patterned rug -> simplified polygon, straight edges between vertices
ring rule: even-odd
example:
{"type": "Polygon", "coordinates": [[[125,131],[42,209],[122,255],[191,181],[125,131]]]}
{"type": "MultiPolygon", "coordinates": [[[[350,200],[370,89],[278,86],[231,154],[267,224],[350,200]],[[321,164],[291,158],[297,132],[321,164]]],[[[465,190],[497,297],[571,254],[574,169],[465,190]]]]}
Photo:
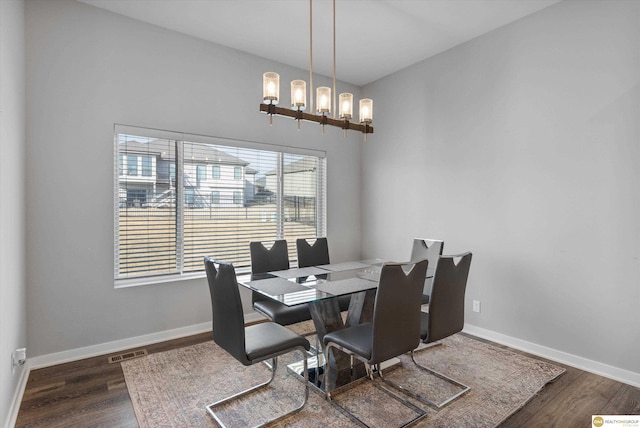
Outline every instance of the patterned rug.
{"type": "MultiPolygon", "coordinates": [[[[269,378],[270,372],[263,363],[245,368],[212,341],[122,362],[127,386],[140,427],[217,427],[205,407],[209,404],[269,378]]],[[[565,369],[462,335],[458,334],[442,341],[442,345],[418,351],[416,357],[417,362],[447,375],[471,387],[470,391],[444,408],[437,410],[414,400],[410,401],[428,413],[416,426],[426,427],[492,427],[499,424],[529,401],[539,390],[562,374],[565,369]]],[[[222,419],[229,426],[245,427],[254,425],[279,412],[283,406],[293,409],[300,401],[304,385],[297,377],[286,370],[287,358],[280,360],[276,379],[266,391],[252,395],[220,410],[222,419]]],[[[385,392],[365,380],[341,390],[334,399],[371,427],[399,426],[417,416],[414,411],[390,398],[385,392]]],[[[311,388],[308,401],[303,410],[279,422],[276,426],[291,427],[358,427],[342,410],[311,388]]],[[[432,399],[441,400],[456,389],[449,384],[430,374],[415,368],[409,356],[402,356],[400,365],[384,372],[386,377],[432,399]]],[[[298,352],[285,356],[292,362],[301,357],[298,352]]],[[[304,332],[306,325],[294,329],[304,332]]]]}

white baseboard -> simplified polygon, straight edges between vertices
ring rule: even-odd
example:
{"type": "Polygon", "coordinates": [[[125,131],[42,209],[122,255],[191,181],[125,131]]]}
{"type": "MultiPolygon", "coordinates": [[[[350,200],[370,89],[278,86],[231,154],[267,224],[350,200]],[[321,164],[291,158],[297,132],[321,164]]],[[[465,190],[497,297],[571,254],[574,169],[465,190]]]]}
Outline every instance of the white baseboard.
{"type": "Polygon", "coordinates": [[[29,376],[30,369],[28,363],[26,363],[22,368],[19,380],[9,409],[9,413],[5,422],[5,428],[14,427],[16,422],[23,395],[25,390],[27,381],[29,376]]]}
{"type": "MultiPolygon", "coordinates": [[[[179,338],[206,332],[211,330],[212,326],[211,322],[207,322],[199,324],[168,330],[104,343],[35,357],[28,359],[31,369],[36,369],[92,357],[118,352],[123,350],[179,338]]],[[[254,312],[245,315],[245,322],[252,322],[264,319],[264,317],[254,312]]]]}
{"type": "MultiPolygon", "coordinates": [[[[118,352],[124,350],[210,331],[211,327],[211,322],[193,325],[105,343],[61,352],[28,358],[21,375],[7,420],[7,428],[15,425],[19,409],[30,371],[36,369],[78,360],[86,358],[118,352]]],[[[613,379],[640,388],[640,374],[608,365],[522,340],[468,324],[465,325],[463,332],[501,344],[583,370],[613,379]]],[[[252,322],[265,319],[255,312],[246,314],[244,322],[252,322]]]]}
{"type": "Polygon", "coordinates": [[[640,373],[629,371],[571,354],[522,340],[493,331],[474,326],[466,323],[462,332],[485,339],[542,357],[586,371],[628,384],[635,387],[640,387],[640,373]]]}
{"type": "MultiPolygon", "coordinates": [[[[86,347],[29,358],[23,367],[22,373],[15,393],[5,427],[9,428],[15,426],[21,402],[31,370],[41,368],[92,357],[114,353],[124,350],[179,338],[210,331],[212,326],[211,322],[198,324],[124,339],[86,347]]],[[[265,319],[260,314],[253,312],[245,315],[245,322],[249,323],[265,319]]]]}
{"type": "Polygon", "coordinates": [[[174,339],[204,332],[211,331],[212,325],[210,322],[159,332],[114,341],[45,355],[35,357],[28,359],[31,369],[36,369],[64,363],[111,353],[118,352],[123,350],[146,345],[174,339]]]}

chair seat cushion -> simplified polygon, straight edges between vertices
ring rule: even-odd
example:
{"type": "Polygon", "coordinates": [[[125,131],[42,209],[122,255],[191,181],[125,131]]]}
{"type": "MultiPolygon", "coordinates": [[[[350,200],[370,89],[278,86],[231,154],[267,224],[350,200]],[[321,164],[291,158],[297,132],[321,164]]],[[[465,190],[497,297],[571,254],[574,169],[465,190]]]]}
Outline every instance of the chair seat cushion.
{"type": "Polygon", "coordinates": [[[258,362],[278,354],[290,351],[293,347],[302,346],[307,350],[311,349],[308,340],[286,328],[273,322],[266,322],[253,325],[245,328],[245,346],[247,357],[252,363],[258,362]]]}
{"type": "Polygon", "coordinates": [[[323,341],[325,346],[330,343],[333,343],[350,351],[368,360],[370,359],[372,351],[372,345],[373,323],[364,323],[343,329],[334,331],[325,335],[323,341]]]}
{"type": "Polygon", "coordinates": [[[304,321],[310,320],[311,316],[308,304],[303,304],[292,306],[288,306],[280,302],[269,299],[267,300],[254,301],[253,308],[268,317],[274,322],[281,325],[289,325],[304,321]]]}

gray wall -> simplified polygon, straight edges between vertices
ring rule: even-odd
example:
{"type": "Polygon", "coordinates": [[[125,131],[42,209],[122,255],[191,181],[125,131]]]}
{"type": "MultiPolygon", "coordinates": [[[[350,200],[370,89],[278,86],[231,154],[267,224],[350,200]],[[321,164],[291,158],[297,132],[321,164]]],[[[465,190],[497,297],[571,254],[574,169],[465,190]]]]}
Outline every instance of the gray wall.
{"type": "Polygon", "coordinates": [[[0,3],[0,213],[0,391],[0,426],[10,425],[12,403],[25,367],[12,368],[10,361],[13,350],[26,346],[26,286],[24,274],[25,265],[24,234],[24,177],[25,169],[24,157],[25,135],[24,22],[24,4],[22,0],[2,1],[0,3]]]}
{"type": "MultiPolygon", "coordinates": [[[[327,150],[329,170],[329,234],[333,261],[372,256],[400,259],[408,257],[411,237],[419,236],[445,239],[445,252],[474,251],[468,298],[482,300],[482,313],[466,313],[469,324],[640,374],[639,288],[640,205],[638,187],[640,89],[639,1],[566,1],[372,84],[363,91],[376,100],[376,133],[364,146],[353,132],[346,145],[339,130],[329,130],[325,136],[309,124],[299,133],[292,122],[276,118],[272,128],[258,110],[262,71],[279,70],[283,83],[307,73],[129,19],[73,1],[28,1],[26,9],[27,156],[26,202],[27,308],[28,345],[31,357],[207,322],[211,318],[205,281],[199,280],[115,290],[113,286],[112,132],[113,122],[327,150]]],[[[0,349],[3,353],[24,341],[20,243],[21,208],[10,208],[18,229],[1,226],[15,237],[0,246],[14,256],[12,297],[1,302],[3,327],[7,321],[12,337],[0,349]]],[[[20,174],[21,143],[5,148],[17,162],[2,160],[3,191],[6,164],[20,174]]],[[[20,143],[21,115],[8,128],[20,143]]],[[[21,97],[4,98],[1,102],[19,106],[21,97]]],[[[8,197],[19,207],[21,192],[8,197]]],[[[21,12],[1,1],[14,17],[21,12]]],[[[20,52],[10,62],[19,70],[20,52]]],[[[11,183],[18,190],[22,184],[12,175],[11,183]]]]}
{"type": "Polygon", "coordinates": [[[640,374],[640,271],[640,1],[565,1],[371,84],[363,90],[376,101],[376,134],[363,150],[363,255],[407,259],[412,237],[442,238],[445,242],[445,253],[474,252],[467,294],[466,322],[478,327],[640,374]],[[473,299],[482,301],[482,312],[478,314],[470,310],[473,299]]]}
{"type": "MultiPolygon", "coordinates": [[[[309,73],[130,19],[74,1],[30,1],[26,2],[27,92],[27,257],[31,262],[27,273],[28,291],[28,343],[32,355],[43,355],[208,322],[211,318],[209,297],[205,279],[121,289],[113,287],[113,123],[118,123],[291,146],[326,150],[328,167],[328,236],[335,261],[360,257],[360,228],[360,201],[353,196],[360,190],[360,139],[353,132],[346,142],[340,129],[331,129],[323,136],[318,126],[304,124],[300,133],[292,121],[276,117],[271,128],[265,115],[258,112],[264,71],[278,71],[281,75],[281,96],[288,101],[288,81],[306,77],[309,73]]],[[[340,84],[338,89],[358,92],[358,88],[340,84]]],[[[318,85],[329,81],[316,75],[318,85]]]]}

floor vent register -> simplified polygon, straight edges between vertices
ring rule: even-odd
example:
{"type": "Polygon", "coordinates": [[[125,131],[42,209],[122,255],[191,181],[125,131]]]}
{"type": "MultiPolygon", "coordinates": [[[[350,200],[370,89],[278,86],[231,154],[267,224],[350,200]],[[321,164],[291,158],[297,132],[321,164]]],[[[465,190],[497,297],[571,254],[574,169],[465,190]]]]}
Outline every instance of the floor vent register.
{"type": "Polygon", "coordinates": [[[127,360],[144,356],[148,354],[147,349],[141,349],[114,355],[108,357],[108,363],[118,363],[127,360]]]}

